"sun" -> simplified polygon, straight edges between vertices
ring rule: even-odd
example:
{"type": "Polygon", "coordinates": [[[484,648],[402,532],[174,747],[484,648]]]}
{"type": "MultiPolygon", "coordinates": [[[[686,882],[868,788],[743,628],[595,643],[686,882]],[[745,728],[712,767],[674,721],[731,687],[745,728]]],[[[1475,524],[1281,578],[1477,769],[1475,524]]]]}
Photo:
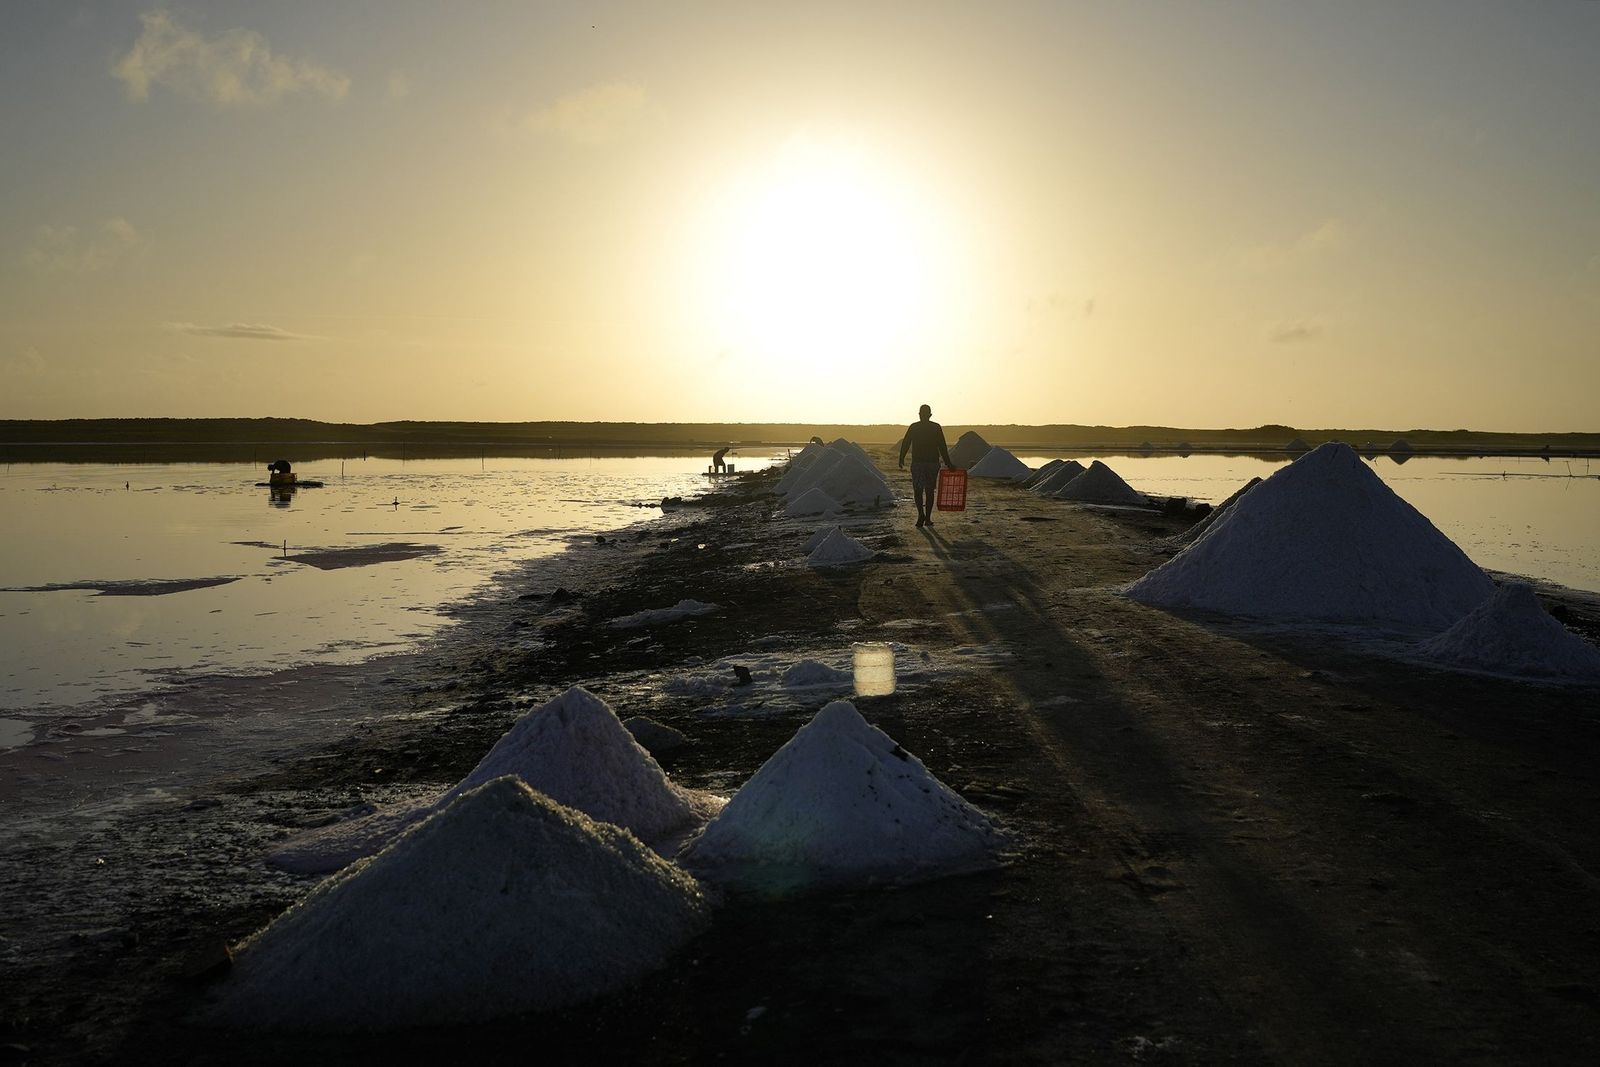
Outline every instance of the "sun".
{"type": "Polygon", "coordinates": [[[700,300],[720,343],[747,355],[832,370],[900,363],[927,341],[943,297],[946,251],[926,191],[859,145],[797,138],[726,183],[711,199],[700,300]]]}

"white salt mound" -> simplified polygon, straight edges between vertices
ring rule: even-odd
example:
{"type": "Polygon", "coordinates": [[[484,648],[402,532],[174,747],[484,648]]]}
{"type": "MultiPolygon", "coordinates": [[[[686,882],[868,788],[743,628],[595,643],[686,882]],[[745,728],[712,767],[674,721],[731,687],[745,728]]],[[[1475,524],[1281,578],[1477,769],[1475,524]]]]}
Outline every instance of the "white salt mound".
{"type": "Polygon", "coordinates": [[[839,566],[859,563],[872,558],[875,554],[873,550],[836,527],[807,557],[807,565],[812,568],[839,566]]]}
{"type": "Polygon", "coordinates": [[[1063,465],[1065,461],[1060,459],[1054,459],[1049,461],[1032,473],[1021,483],[1024,488],[1032,488],[1063,465]]]}
{"type": "Polygon", "coordinates": [[[989,478],[1018,479],[1028,477],[1032,472],[1030,468],[1009,451],[996,445],[968,470],[970,476],[989,478]]]}
{"type": "Polygon", "coordinates": [[[773,487],[772,492],[778,495],[785,495],[800,476],[820,455],[824,447],[811,442],[792,458],[785,473],[773,487]]]}
{"type": "Polygon", "coordinates": [[[520,717],[463,780],[431,803],[386,809],[362,818],[318,828],[292,838],[268,857],[276,867],[304,873],[335,871],[385,846],[401,832],[486,781],[512,774],[542,793],[593,818],[625,827],[649,843],[661,842],[709,818],[723,805],[720,798],[674,785],[648,751],[640,745],[605,702],[578,686],[520,717]]]}
{"type": "MultiPolygon", "coordinates": [[[[846,458],[846,454],[838,450],[829,447],[823,449],[814,461],[798,473],[784,489],[785,496],[792,499],[804,493],[815,485],[836,465],[846,458]]],[[[778,484],[783,485],[783,480],[778,484]]]]}
{"type": "Polygon", "coordinates": [[[842,529],[836,525],[830,525],[818,529],[808,537],[803,548],[804,552],[808,555],[818,547],[832,533],[842,529]]]}
{"type": "Polygon", "coordinates": [[[1172,539],[1179,544],[1189,544],[1196,540],[1212,527],[1244,494],[1262,481],[1259,477],[1254,477],[1186,530],[1172,539]]]}
{"type": "Polygon", "coordinates": [[[825,474],[814,483],[814,488],[825,493],[840,505],[853,506],[879,506],[893,504],[895,497],[883,475],[868,461],[853,455],[846,455],[830,467],[825,474]]]}
{"type": "Polygon", "coordinates": [[[1145,505],[1147,501],[1145,497],[1133,489],[1108,466],[1096,459],[1086,471],[1052,494],[1055,499],[1092,503],[1127,505],[1145,505]]]}
{"type": "Polygon", "coordinates": [[[868,724],[848,701],[833,701],[765,763],[681,856],[683,864],[709,878],[781,892],[817,885],[874,880],[910,881],[988,865],[1001,836],[989,818],[960,798],[880,730],[868,724]]]}
{"type": "Polygon", "coordinates": [[[969,469],[984,457],[990,450],[992,446],[974,431],[968,431],[961,436],[950,450],[950,458],[955,466],[969,469]]]}
{"type": "Polygon", "coordinates": [[[826,493],[820,489],[813,487],[800,494],[788,503],[784,509],[785,515],[792,517],[818,516],[833,513],[840,510],[838,503],[826,493]]]}
{"type": "Polygon", "coordinates": [[[215,1025],[295,1029],[369,1030],[472,1021],[571,1004],[624,987],[661,965],[708,922],[708,904],[694,880],[647,849],[632,834],[556,804],[509,775],[469,791],[376,856],[330,879],[237,948],[234,966],[204,1021],[215,1025]]]}
{"type": "Polygon", "coordinates": [[[670,608],[648,609],[630,615],[614,618],[608,621],[607,625],[613,628],[635,628],[679,621],[683,619],[709,613],[718,609],[718,604],[701,602],[691,599],[683,599],[670,608]]]}
{"type": "Polygon", "coordinates": [[[1034,492],[1044,497],[1059,491],[1087,470],[1077,460],[1068,460],[1063,462],[1050,474],[1036,481],[1031,488],[1034,492]]]}
{"type": "Polygon", "coordinates": [[[786,688],[803,688],[846,685],[853,682],[853,672],[834,669],[816,660],[804,659],[789,667],[781,677],[781,685],[786,688]]]}
{"type": "Polygon", "coordinates": [[[1345,445],[1330,442],[1288,464],[1238,499],[1197,541],[1126,589],[1128,597],[1153,605],[1264,617],[1414,626],[1437,631],[1450,626],[1492,594],[1494,585],[1469,558],[1414,508],[1399,497],[1345,445]]]}
{"type": "Polygon", "coordinates": [[[1419,657],[1441,665],[1533,679],[1600,683],[1600,649],[1565,628],[1560,622],[1545,611],[1527,582],[1506,582],[1493,595],[1444,632],[1416,647],[1419,657]]]}

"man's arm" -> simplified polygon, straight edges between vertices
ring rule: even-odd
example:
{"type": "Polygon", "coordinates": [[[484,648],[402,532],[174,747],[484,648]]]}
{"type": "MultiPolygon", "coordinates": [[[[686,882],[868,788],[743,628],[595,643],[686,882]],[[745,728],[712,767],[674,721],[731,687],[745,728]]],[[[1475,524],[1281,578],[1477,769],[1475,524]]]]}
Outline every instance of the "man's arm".
{"type": "Polygon", "coordinates": [[[947,468],[954,469],[955,465],[951,459],[948,450],[943,432],[941,427],[939,431],[939,435],[938,440],[940,453],[947,468]]]}
{"type": "Polygon", "coordinates": [[[911,437],[914,426],[908,429],[908,430],[901,443],[898,464],[900,468],[904,468],[906,455],[911,446],[911,437]]]}

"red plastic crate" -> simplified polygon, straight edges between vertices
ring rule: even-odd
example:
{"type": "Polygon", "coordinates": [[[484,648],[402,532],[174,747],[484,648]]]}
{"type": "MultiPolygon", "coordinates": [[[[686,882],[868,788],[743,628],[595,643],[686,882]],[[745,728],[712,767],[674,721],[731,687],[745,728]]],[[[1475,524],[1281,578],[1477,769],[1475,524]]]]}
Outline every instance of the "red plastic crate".
{"type": "Polygon", "coordinates": [[[943,512],[963,512],[966,506],[967,472],[961,469],[946,469],[941,470],[939,474],[936,493],[936,510],[943,512]]]}

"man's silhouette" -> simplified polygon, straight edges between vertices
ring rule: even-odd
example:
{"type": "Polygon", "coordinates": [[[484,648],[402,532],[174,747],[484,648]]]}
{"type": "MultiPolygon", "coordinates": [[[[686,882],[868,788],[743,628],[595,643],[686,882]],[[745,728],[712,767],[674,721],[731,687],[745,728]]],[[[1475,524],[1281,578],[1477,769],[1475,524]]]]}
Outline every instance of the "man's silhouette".
{"type": "Polygon", "coordinates": [[[917,527],[931,525],[941,459],[946,467],[954,469],[940,424],[931,421],[931,407],[925,403],[919,410],[919,421],[909,427],[900,447],[899,466],[904,470],[907,451],[912,455],[911,472],[914,496],[918,512],[917,527]]]}

